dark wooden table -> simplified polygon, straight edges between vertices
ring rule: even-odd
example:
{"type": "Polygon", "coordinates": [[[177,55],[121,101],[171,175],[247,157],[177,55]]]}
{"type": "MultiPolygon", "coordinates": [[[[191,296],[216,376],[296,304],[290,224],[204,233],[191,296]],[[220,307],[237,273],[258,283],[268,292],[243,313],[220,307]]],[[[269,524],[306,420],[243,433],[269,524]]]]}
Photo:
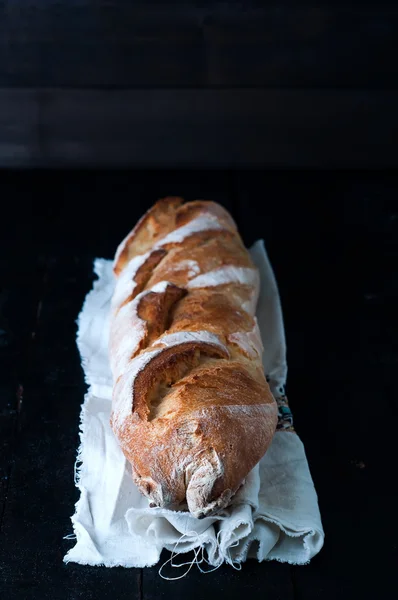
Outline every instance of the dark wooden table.
{"type": "Polygon", "coordinates": [[[219,168],[263,166],[270,168],[374,168],[398,166],[398,72],[395,61],[398,54],[398,8],[395,0],[243,0],[163,0],[11,0],[0,0],[0,166],[88,167],[215,167],[219,168]]]}
{"type": "Polygon", "coordinates": [[[299,600],[386,598],[395,595],[397,562],[396,429],[397,410],[398,174],[390,172],[115,172],[14,172],[0,172],[1,305],[0,340],[0,598],[15,600],[61,600],[227,598],[299,600]],[[75,341],[77,315],[93,281],[92,261],[95,256],[111,257],[119,241],[152,201],[166,194],[179,194],[191,199],[202,197],[219,201],[232,211],[247,245],[264,236],[280,287],[288,345],[288,391],[297,430],[305,445],[320,504],[326,536],[324,550],[307,566],[248,561],[239,573],[226,566],[206,576],[193,569],[187,578],[174,583],[160,580],[156,567],[141,570],[63,565],[62,558],[73,542],[62,539],[71,530],[70,519],[78,494],[73,482],[73,469],[78,443],[79,409],[86,388],[75,341]]]}

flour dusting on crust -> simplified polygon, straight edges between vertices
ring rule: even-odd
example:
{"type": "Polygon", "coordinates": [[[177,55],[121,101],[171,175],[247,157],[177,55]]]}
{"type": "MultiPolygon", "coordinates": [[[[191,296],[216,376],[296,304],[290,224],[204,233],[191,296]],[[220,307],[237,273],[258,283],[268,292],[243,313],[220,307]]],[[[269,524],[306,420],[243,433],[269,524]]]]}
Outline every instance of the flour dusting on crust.
{"type": "Polygon", "coordinates": [[[117,279],[114,293],[111,304],[112,308],[116,308],[123,304],[133,293],[137,285],[134,279],[139,269],[145,262],[152,252],[148,252],[144,254],[135,256],[124,268],[117,279]]]}
{"type": "Polygon", "coordinates": [[[254,358],[257,356],[261,357],[264,349],[263,346],[257,320],[255,316],[254,318],[255,324],[252,330],[247,332],[239,332],[233,333],[228,336],[228,341],[232,343],[236,344],[250,357],[254,358]]]}
{"type": "Polygon", "coordinates": [[[238,267],[228,265],[200,275],[196,277],[189,282],[187,287],[193,289],[191,288],[211,287],[231,283],[238,283],[250,286],[259,286],[259,275],[256,268],[238,267]]]}
{"type": "Polygon", "coordinates": [[[217,503],[218,499],[213,502],[209,502],[215,482],[224,475],[224,467],[222,462],[216,451],[212,449],[204,456],[199,456],[197,460],[189,464],[185,472],[185,478],[187,482],[186,497],[187,502],[190,512],[196,517],[203,517],[214,511],[215,504],[217,503]]]}
{"type": "MultiPolygon", "coordinates": [[[[126,418],[132,413],[134,404],[134,382],[138,374],[150,363],[152,359],[163,351],[163,348],[155,348],[152,350],[143,352],[134,358],[127,361],[128,367],[122,370],[117,366],[118,372],[122,374],[123,380],[123,387],[118,387],[117,394],[114,394],[113,411],[115,416],[113,420],[114,425],[120,428],[123,424],[126,418]]],[[[158,342],[168,347],[175,347],[185,343],[193,342],[204,343],[220,347],[229,355],[227,348],[222,344],[217,336],[206,331],[184,332],[186,331],[166,335],[159,338],[158,342]]],[[[162,287],[165,282],[161,282],[158,287],[162,287]]],[[[137,297],[134,302],[139,298],[137,297]]],[[[140,321],[139,317],[136,318],[140,321]]]]}
{"type": "Polygon", "coordinates": [[[162,344],[168,347],[190,342],[200,342],[219,346],[226,352],[229,354],[226,346],[222,344],[218,336],[207,331],[180,331],[175,333],[167,334],[162,336],[158,339],[157,343],[162,344]]]}
{"type": "Polygon", "coordinates": [[[193,278],[201,272],[200,266],[196,260],[186,259],[187,260],[182,260],[173,265],[172,270],[173,272],[186,271],[189,278],[193,278]]]}
{"type": "MultiPolygon", "coordinates": [[[[166,281],[161,281],[151,288],[140,293],[131,301],[120,308],[114,317],[111,326],[111,340],[116,340],[112,345],[112,351],[110,355],[111,368],[115,378],[120,375],[126,370],[130,363],[131,359],[137,351],[141,342],[145,337],[147,330],[147,324],[139,317],[137,312],[139,304],[143,297],[151,293],[164,293],[171,283],[166,281]]],[[[113,309],[117,309],[116,305],[113,309]]]]}
{"type": "Polygon", "coordinates": [[[143,295],[142,293],[133,300],[124,305],[117,313],[114,317],[111,323],[110,342],[110,363],[114,380],[124,372],[128,368],[131,358],[137,351],[146,334],[146,323],[139,318],[137,312],[138,303],[143,295]]]}
{"type": "Polygon", "coordinates": [[[157,242],[153,249],[158,248],[171,243],[180,243],[189,237],[196,233],[212,230],[221,230],[225,228],[216,217],[209,214],[204,215],[196,218],[184,225],[176,229],[157,242]]]}
{"type": "Polygon", "coordinates": [[[143,353],[132,360],[129,367],[124,373],[121,379],[116,384],[113,396],[112,415],[113,425],[116,429],[120,429],[128,418],[132,415],[134,400],[134,383],[137,376],[150,362],[153,358],[159,354],[163,350],[159,349],[143,353]]]}

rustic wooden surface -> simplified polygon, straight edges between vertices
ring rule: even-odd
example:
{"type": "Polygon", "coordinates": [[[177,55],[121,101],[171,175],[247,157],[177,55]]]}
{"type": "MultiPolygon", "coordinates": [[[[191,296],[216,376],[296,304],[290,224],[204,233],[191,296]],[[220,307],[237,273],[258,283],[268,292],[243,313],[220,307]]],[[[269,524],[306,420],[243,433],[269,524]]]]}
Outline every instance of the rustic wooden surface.
{"type": "Polygon", "coordinates": [[[398,165],[398,91],[363,90],[281,89],[221,89],[71,90],[0,89],[0,165],[35,167],[134,167],[179,168],[194,167],[229,168],[235,167],[310,168],[366,167],[391,168],[398,165]]]}
{"type": "Polygon", "coordinates": [[[132,2],[128,0],[45,0],[0,0],[0,85],[7,87],[56,87],[75,88],[114,87],[118,88],[235,86],[274,87],[307,87],[390,88],[398,85],[398,73],[394,66],[394,58],[398,49],[398,9],[394,0],[333,2],[322,0],[297,3],[290,0],[264,2],[250,0],[240,1],[132,2]]]}
{"type": "Polygon", "coordinates": [[[4,172],[0,172],[0,194],[4,215],[1,221],[0,369],[0,597],[15,600],[136,599],[231,598],[315,600],[389,597],[396,586],[397,534],[397,498],[393,482],[396,454],[394,428],[397,415],[397,339],[398,177],[396,173],[288,172],[161,172],[4,172]],[[168,194],[182,194],[188,199],[203,197],[220,201],[232,211],[247,245],[264,236],[280,287],[288,345],[288,392],[298,431],[304,443],[318,495],[326,536],[325,548],[308,566],[296,567],[285,564],[248,562],[239,573],[225,567],[205,576],[194,570],[181,582],[163,582],[157,574],[158,566],[148,569],[96,568],[62,563],[62,557],[73,542],[62,538],[71,531],[70,520],[78,495],[73,482],[73,468],[78,442],[79,409],[86,388],[75,342],[76,318],[93,281],[92,261],[95,256],[111,257],[118,242],[143,211],[158,197],[168,194]]]}
{"type": "Polygon", "coordinates": [[[132,2],[128,0],[0,0],[0,166],[25,167],[196,167],[265,166],[269,168],[375,168],[398,167],[398,70],[395,63],[398,52],[398,9],[395,2],[368,0],[301,2],[248,0],[244,1],[132,2]]]}

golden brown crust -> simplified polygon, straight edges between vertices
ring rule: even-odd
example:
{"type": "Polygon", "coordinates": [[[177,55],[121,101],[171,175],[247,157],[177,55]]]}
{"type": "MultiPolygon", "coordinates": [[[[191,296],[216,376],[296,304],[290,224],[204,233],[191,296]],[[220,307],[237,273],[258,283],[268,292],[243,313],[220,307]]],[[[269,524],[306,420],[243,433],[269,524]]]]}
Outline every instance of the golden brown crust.
{"type": "Polygon", "coordinates": [[[144,343],[141,348],[150,346],[151,344],[155,344],[160,335],[168,329],[168,325],[170,321],[172,308],[187,292],[184,288],[181,288],[173,284],[169,284],[163,293],[150,292],[141,298],[137,305],[137,314],[140,319],[145,322],[147,330],[144,343]]]}
{"type": "Polygon", "coordinates": [[[141,491],[156,505],[182,509],[186,506],[197,518],[213,513],[227,505],[248,473],[261,458],[270,444],[276,427],[277,408],[264,376],[261,361],[261,342],[254,314],[258,290],[258,275],[227,211],[213,202],[197,201],[184,204],[178,197],[158,201],[120,246],[115,261],[115,273],[120,275],[114,299],[111,323],[110,354],[115,383],[113,397],[112,427],[132,468],[134,479],[141,491]]]}
{"type": "Polygon", "coordinates": [[[147,284],[154,270],[165,257],[167,255],[167,251],[161,248],[159,248],[151,253],[142,265],[137,271],[134,279],[136,286],[133,293],[129,299],[132,299],[142,291],[147,284]]]}
{"type": "MultiPolygon", "coordinates": [[[[139,372],[135,380],[134,389],[134,410],[142,420],[152,421],[155,416],[154,401],[159,395],[159,388],[163,385],[170,389],[176,386],[184,385],[184,375],[189,372],[192,376],[192,371],[199,362],[201,354],[223,358],[229,357],[227,351],[214,345],[197,342],[189,342],[175,347],[168,348],[154,357],[147,368],[139,372]]],[[[171,415],[175,409],[174,407],[166,413],[162,412],[163,417],[171,415]]],[[[190,408],[194,406],[192,399],[188,399],[190,408]]]]}
{"type": "Polygon", "coordinates": [[[174,228],[175,224],[175,211],[182,203],[184,199],[177,197],[169,197],[160,200],[152,207],[147,212],[138,222],[122,243],[122,247],[119,252],[115,261],[114,268],[115,275],[119,275],[124,267],[134,255],[143,254],[155,244],[158,238],[174,228]]]}
{"type": "Polygon", "coordinates": [[[175,213],[175,226],[179,228],[195,218],[204,214],[208,214],[213,216],[219,220],[225,227],[227,229],[233,232],[237,231],[236,225],[231,216],[222,206],[212,201],[197,200],[180,205],[175,213]]]}

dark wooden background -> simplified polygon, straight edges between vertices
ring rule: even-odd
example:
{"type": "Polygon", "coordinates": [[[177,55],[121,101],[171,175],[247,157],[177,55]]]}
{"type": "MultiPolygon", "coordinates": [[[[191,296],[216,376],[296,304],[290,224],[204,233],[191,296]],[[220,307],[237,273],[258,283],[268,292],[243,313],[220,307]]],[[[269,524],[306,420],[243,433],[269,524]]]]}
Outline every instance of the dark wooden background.
{"type": "Polygon", "coordinates": [[[224,171],[2,172],[0,178],[3,217],[0,222],[1,311],[0,324],[0,598],[15,600],[94,600],[214,598],[288,600],[340,600],[388,598],[396,592],[397,539],[396,446],[398,337],[397,316],[398,285],[398,174],[393,172],[281,171],[224,171]],[[95,256],[111,257],[120,240],[152,201],[165,194],[182,194],[188,199],[213,198],[230,209],[248,246],[259,237],[264,237],[280,288],[288,345],[288,392],[298,432],[304,443],[319,499],[326,536],[325,547],[309,566],[295,567],[287,564],[247,562],[239,573],[226,566],[209,575],[202,575],[195,569],[180,582],[164,582],[157,576],[158,566],[144,570],[63,565],[62,558],[73,542],[62,538],[71,531],[70,519],[78,494],[73,482],[80,406],[86,388],[75,342],[76,318],[93,281],[92,261],[95,256]]]}
{"type": "Polygon", "coordinates": [[[0,201],[0,598],[15,600],[57,600],[237,598],[280,600],[340,600],[386,598],[397,594],[396,449],[397,389],[398,201],[398,81],[398,8],[395,0],[237,1],[135,2],[131,0],[0,0],[0,168],[0,201]],[[71,543],[62,537],[71,531],[69,519],[78,496],[73,483],[80,405],[86,388],[75,343],[76,318],[93,280],[92,261],[95,256],[111,257],[119,241],[154,200],[168,194],[215,199],[232,211],[247,245],[264,236],[280,287],[288,342],[288,390],[298,432],[303,439],[320,502],[326,537],[325,549],[306,567],[248,561],[240,573],[225,567],[206,577],[195,571],[178,583],[160,581],[156,568],[136,570],[93,568],[61,563],[71,543]]]}
{"type": "Polygon", "coordinates": [[[0,0],[0,166],[26,166],[199,167],[264,166],[271,167],[396,167],[398,163],[398,8],[395,0],[317,0],[225,1],[134,2],[130,0],[0,0]]]}

